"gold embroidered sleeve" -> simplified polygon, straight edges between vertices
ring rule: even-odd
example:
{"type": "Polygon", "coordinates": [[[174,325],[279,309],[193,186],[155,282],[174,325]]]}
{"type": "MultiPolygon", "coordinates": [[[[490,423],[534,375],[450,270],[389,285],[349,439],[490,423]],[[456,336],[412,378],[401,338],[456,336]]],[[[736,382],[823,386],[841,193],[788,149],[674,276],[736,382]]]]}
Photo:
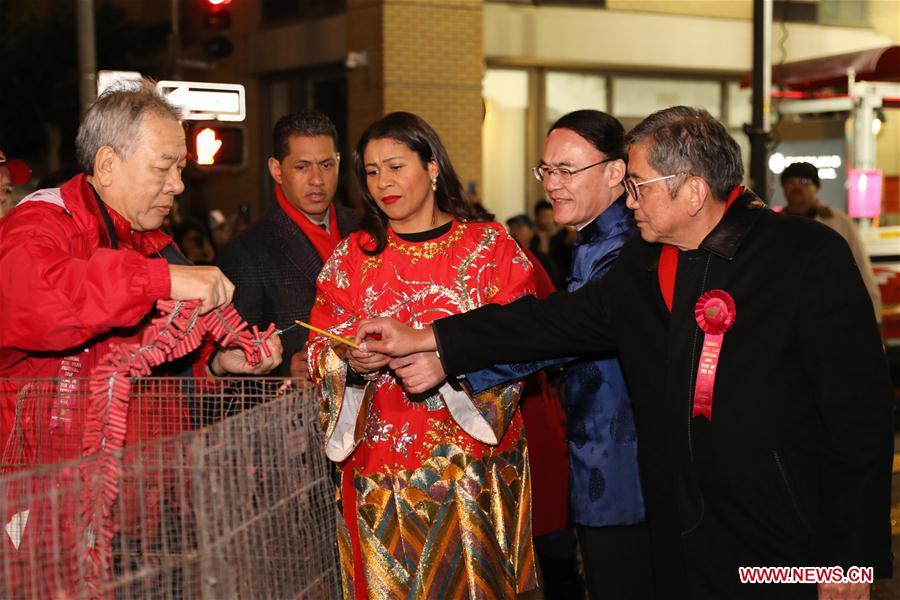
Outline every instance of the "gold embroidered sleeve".
{"type": "Polygon", "coordinates": [[[363,386],[349,385],[347,379],[348,363],[330,346],[321,356],[319,365],[322,399],[322,419],[325,432],[325,452],[329,459],[339,462],[347,458],[363,439],[368,414],[376,388],[375,382],[369,382],[363,386]]]}

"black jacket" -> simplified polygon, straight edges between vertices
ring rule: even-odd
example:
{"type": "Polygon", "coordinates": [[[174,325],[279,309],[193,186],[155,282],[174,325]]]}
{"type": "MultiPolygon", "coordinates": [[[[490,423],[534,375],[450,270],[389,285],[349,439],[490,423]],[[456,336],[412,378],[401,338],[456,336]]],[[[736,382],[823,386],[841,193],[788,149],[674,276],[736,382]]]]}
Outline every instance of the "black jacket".
{"type": "MultiPolygon", "coordinates": [[[[310,310],[315,299],[317,277],[323,266],[323,262],[310,241],[300,229],[276,203],[259,221],[240,234],[218,253],[217,264],[235,285],[234,306],[249,324],[264,328],[273,323],[279,328],[287,328],[297,319],[308,321],[310,310]]],[[[283,362],[273,375],[288,376],[291,356],[304,348],[308,335],[307,329],[295,328],[282,334],[283,362]]],[[[338,227],[342,238],[358,228],[358,217],[350,210],[332,203],[336,213],[338,227]]]]}
{"type": "Polygon", "coordinates": [[[734,204],[697,250],[680,253],[672,314],[668,313],[660,291],[657,273],[660,246],[632,239],[606,277],[571,294],[558,293],[543,302],[528,297],[504,307],[492,306],[442,320],[434,324],[442,359],[449,374],[467,373],[495,362],[516,362],[618,348],[635,409],[641,475],[653,541],[654,569],[659,597],[729,598],[750,597],[815,597],[815,586],[780,585],[765,587],[739,584],[737,566],[875,566],[877,576],[890,576],[891,564],[889,509],[892,454],[891,393],[885,358],[871,304],[846,242],[827,227],[806,219],[778,217],[746,192],[734,204]],[[693,316],[696,301],[705,290],[724,289],[736,302],[736,321],[724,338],[715,382],[712,421],[691,416],[695,378],[703,336],[693,316]]]}

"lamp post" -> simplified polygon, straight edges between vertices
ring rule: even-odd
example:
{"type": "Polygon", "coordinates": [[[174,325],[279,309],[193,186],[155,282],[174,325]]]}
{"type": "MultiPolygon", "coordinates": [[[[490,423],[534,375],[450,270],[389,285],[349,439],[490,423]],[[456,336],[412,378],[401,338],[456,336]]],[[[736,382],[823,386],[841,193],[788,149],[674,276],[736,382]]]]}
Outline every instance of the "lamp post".
{"type": "Polygon", "coordinates": [[[79,87],[80,107],[83,112],[96,99],[97,93],[97,85],[96,76],[97,70],[94,13],[94,5],[93,0],[77,0],[77,29],[78,51],[79,87]]]}
{"type": "Polygon", "coordinates": [[[768,145],[770,135],[771,77],[771,42],[772,0],[754,0],[753,7],[754,20],[753,33],[752,124],[747,132],[751,143],[751,161],[750,170],[752,189],[765,201],[769,200],[767,163],[768,145]]]}

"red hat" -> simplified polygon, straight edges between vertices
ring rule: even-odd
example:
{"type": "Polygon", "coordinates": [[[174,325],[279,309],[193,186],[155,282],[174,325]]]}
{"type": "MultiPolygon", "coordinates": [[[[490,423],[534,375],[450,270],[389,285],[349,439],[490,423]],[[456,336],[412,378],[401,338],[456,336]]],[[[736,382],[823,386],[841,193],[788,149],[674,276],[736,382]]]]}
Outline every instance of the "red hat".
{"type": "Polygon", "coordinates": [[[0,151],[0,168],[5,167],[9,170],[12,183],[16,185],[22,185],[28,183],[31,178],[31,170],[25,162],[17,159],[7,159],[4,154],[0,151]]]}

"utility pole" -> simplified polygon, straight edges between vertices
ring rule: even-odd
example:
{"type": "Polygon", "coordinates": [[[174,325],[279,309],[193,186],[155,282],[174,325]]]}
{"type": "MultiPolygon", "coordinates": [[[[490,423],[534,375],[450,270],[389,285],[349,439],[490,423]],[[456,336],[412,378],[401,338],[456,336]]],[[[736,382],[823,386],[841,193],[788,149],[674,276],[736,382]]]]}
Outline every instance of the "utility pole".
{"type": "Polygon", "coordinates": [[[97,97],[97,85],[96,76],[97,70],[94,13],[94,5],[93,0],[77,0],[77,32],[80,106],[83,113],[97,97]]]}
{"type": "Polygon", "coordinates": [[[753,67],[752,90],[753,94],[752,111],[752,124],[747,131],[751,144],[751,161],[750,172],[752,189],[759,197],[768,202],[770,196],[768,182],[768,143],[770,139],[771,71],[771,46],[772,0],[753,0],[753,67]]]}
{"type": "Polygon", "coordinates": [[[170,0],[170,26],[169,43],[170,65],[169,71],[171,80],[180,80],[181,71],[180,56],[181,45],[180,34],[180,0],[170,0]]]}

